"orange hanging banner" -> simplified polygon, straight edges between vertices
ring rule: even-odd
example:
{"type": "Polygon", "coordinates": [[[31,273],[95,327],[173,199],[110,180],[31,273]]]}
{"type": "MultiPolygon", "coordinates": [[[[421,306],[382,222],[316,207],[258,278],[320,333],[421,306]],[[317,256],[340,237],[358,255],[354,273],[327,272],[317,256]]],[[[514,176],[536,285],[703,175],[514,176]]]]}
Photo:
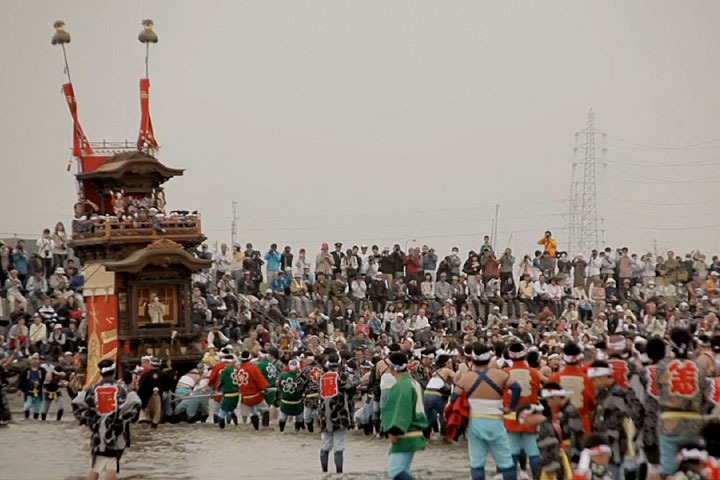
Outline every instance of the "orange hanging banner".
{"type": "Polygon", "coordinates": [[[136,148],[141,149],[146,145],[153,148],[157,148],[158,144],[154,135],[149,109],[149,79],[145,78],[140,79],[140,93],[141,115],[141,119],[139,135],[136,148]]]}
{"type": "Polygon", "coordinates": [[[83,154],[88,155],[92,155],[93,151],[88,140],[83,131],[78,119],[77,110],[77,104],[73,88],[71,83],[63,84],[63,90],[73,121],[73,155],[77,157],[81,156],[83,154]]]}

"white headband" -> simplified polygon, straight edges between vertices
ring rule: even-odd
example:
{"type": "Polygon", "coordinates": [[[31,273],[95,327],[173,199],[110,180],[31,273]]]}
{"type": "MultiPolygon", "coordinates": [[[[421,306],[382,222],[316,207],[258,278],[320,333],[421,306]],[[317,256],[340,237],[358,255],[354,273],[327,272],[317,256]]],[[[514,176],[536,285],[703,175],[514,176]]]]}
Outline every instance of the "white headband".
{"type": "Polygon", "coordinates": [[[394,363],[390,360],[388,358],[387,362],[390,366],[392,368],[396,371],[401,372],[406,371],[408,368],[408,364],[407,362],[399,365],[394,363]]]}
{"type": "Polygon", "coordinates": [[[524,346],[522,350],[517,352],[509,351],[508,354],[511,359],[517,359],[525,357],[527,354],[527,348],[525,347],[524,346]]]}
{"type": "Polygon", "coordinates": [[[101,368],[100,371],[102,374],[109,373],[116,370],[116,365],[117,364],[113,363],[112,364],[106,367],[101,368]]]}
{"type": "Polygon", "coordinates": [[[676,350],[682,355],[683,355],[687,352],[688,346],[687,344],[683,343],[677,344],[671,340],[669,341],[671,348],[676,350]]]}
{"type": "Polygon", "coordinates": [[[623,350],[627,347],[626,342],[624,339],[613,343],[609,343],[607,348],[614,351],[623,350]]]}
{"type": "Polygon", "coordinates": [[[563,358],[566,363],[575,363],[583,359],[583,354],[582,352],[576,355],[569,355],[565,354],[564,353],[563,358]]]}
{"type": "Polygon", "coordinates": [[[596,455],[602,454],[606,454],[610,455],[612,454],[612,450],[610,446],[603,444],[588,449],[591,456],[596,455]]]}
{"type": "Polygon", "coordinates": [[[486,362],[491,360],[494,355],[492,350],[490,350],[482,354],[478,355],[477,356],[474,352],[471,357],[475,361],[482,362],[486,362]]]}
{"type": "Polygon", "coordinates": [[[525,424],[529,416],[533,414],[539,413],[544,411],[544,407],[540,405],[536,404],[523,410],[517,417],[517,421],[521,424],[525,424]]]}
{"type": "Polygon", "coordinates": [[[588,377],[592,379],[592,378],[596,378],[604,376],[612,376],[613,374],[612,369],[608,367],[597,367],[593,368],[589,368],[587,372],[588,377]]]}
{"type": "Polygon", "coordinates": [[[541,398],[560,397],[569,397],[573,394],[570,391],[562,389],[541,389],[541,398]]]}
{"type": "Polygon", "coordinates": [[[691,461],[706,462],[708,458],[708,454],[707,451],[694,448],[695,449],[682,449],[677,453],[676,457],[676,461],[680,462],[687,461],[691,461]]]}

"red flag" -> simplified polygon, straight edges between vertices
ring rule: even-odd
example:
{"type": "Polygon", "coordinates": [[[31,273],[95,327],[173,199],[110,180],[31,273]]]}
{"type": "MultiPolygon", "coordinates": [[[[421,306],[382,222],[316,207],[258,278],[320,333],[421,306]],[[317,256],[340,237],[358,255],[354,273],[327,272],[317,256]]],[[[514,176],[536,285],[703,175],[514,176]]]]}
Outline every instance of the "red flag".
{"type": "Polygon", "coordinates": [[[155,138],[149,111],[149,79],[145,78],[140,79],[140,93],[141,115],[141,121],[139,135],[137,143],[138,149],[142,149],[146,144],[151,147],[157,148],[158,144],[155,138]]]}
{"type": "Polygon", "coordinates": [[[117,295],[112,295],[86,297],[88,318],[87,327],[87,357],[85,387],[99,382],[102,376],[97,367],[98,362],[105,359],[117,360],[118,353],[117,322],[117,295]]]}
{"type": "Polygon", "coordinates": [[[71,83],[67,83],[63,85],[63,90],[73,121],[73,155],[77,157],[81,156],[82,154],[89,155],[93,154],[93,150],[90,146],[89,142],[83,131],[78,119],[77,112],[77,105],[73,88],[71,83]]]}

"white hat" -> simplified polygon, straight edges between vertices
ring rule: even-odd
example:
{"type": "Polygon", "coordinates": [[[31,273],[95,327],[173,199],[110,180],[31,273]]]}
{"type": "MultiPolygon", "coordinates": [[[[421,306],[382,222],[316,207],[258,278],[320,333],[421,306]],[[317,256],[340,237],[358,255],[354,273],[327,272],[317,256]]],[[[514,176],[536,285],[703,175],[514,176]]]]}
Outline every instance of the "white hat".
{"type": "Polygon", "coordinates": [[[272,289],[268,288],[270,289],[266,289],[264,293],[266,294],[271,293],[272,293],[272,289]]]}
{"type": "Polygon", "coordinates": [[[624,312],[624,310],[622,306],[620,305],[618,305],[615,307],[615,311],[618,312],[624,312]]]}
{"type": "Polygon", "coordinates": [[[65,268],[60,267],[56,268],[56,269],[54,273],[56,274],[60,274],[64,275],[66,273],[64,269],[65,268]]]}

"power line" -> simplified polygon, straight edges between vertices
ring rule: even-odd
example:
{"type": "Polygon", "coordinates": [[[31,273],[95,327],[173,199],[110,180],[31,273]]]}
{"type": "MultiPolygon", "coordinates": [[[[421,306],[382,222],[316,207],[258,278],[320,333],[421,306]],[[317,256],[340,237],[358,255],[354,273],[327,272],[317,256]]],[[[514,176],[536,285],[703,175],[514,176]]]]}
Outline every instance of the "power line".
{"type": "Polygon", "coordinates": [[[606,205],[602,207],[602,211],[606,209],[613,211],[626,214],[652,218],[685,218],[708,217],[714,214],[708,213],[689,213],[676,215],[672,215],[664,213],[654,214],[650,214],[634,211],[628,211],[617,208],[611,207],[606,205]]]}
{"type": "Polygon", "coordinates": [[[709,200],[693,202],[671,202],[663,203],[655,201],[649,201],[637,200],[629,198],[621,198],[608,193],[603,190],[602,195],[602,199],[611,199],[616,200],[625,204],[629,202],[630,203],[640,204],[652,206],[672,207],[689,206],[703,205],[714,204],[715,200],[709,200]]]}
{"type": "MultiPolygon", "coordinates": [[[[712,158],[697,160],[698,161],[679,163],[664,163],[640,160],[638,161],[629,161],[625,160],[621,161],[609,160],[605,160],[605,163],[612,165],[630,166],[634,166],[656,168],[704,168],[720,166],[720,155],[712,158]]],[[[626,158],[630,158],[626,156],[619,155],[619,157],[626,158]]]]}
{"type": "MultiPolygon", "coordinates": [[[[409,215],[425,215],[429,213],[439,213],[461,211],[476,211],[483,208],[493,209],[496,204],[484,204],[486,205],[464,206],[434,209],[426,209],[419,207],[412,210],[398,210],[390,211],[386,210],[371,212],[342,212],[307,214],[293,214],[273,216],[246,217],[250,220],[256,218],[266,220],[299,219],[316,218],[344,218],[363,217],[386,216],[409,215]]],[[[502,203],[502,207],[524,207],[540,205],[561,204],[567,200],[555,199],[549,200],[544,200],[528,202],[502,203]]],[[[207,216],[203,215],[203,218],[210,219],[230,219],[233,217],[227,216],[207,216]]]]}
{"type": "Polygon", "coordinates": [[[686,145],[655,145],[625,140],[616,136],[610,136],[610,140],[616,140],[629,146],[617,145],[609,142],[607,144],[621,148],[630,148],[630,146],[640,148],[652,150],[685,150],[703,148],[720,148],[720,144],[716,145],[711,145],[715,143],[720,143],[720,138],[713,139],[686,145]]]}
{"type": "MultiPolygon", "coordinates": [[[[243,232],[264,231],[296,231],[317,230],[319,226],[313,225],[304,225],[300,226],[272,226],[256,227],[243,229],[243,232]]],[[[473,224],[472,219],[466,218],[465,219],[446,221],[430,222],[426,221],[417,223],[403,221],[401,225],[420,227],[425,226],[429,227],[450,225],[467,224],[473,224]]],[[[547,218],[564,216],[564,213],[554,213],[552,214],[541,214],[516,217],[507,217],[508,220],[526,220],[547,218]]],[[[397,222],[391,223],[382,223],[360,224],[355,223],[352,227],[367,229],[368,228],[385,228],[398,226],[397,222]]]]}
{"type": "Polygon", "coordinates": [[[650,227],[646,226],[627,223],[619,221],[612,219],[605,218],[605,220],[618,225],[626,227],[639,229],[644,230],[652,230],[673,231],[696,230],[703,230],[716,228],[720,228],[720,223],[716,224],[704,225],[699,226],[677,227],[650,227]]]}
{"type": "Polygon", "coordinates": [[[683,180],[673,180],[657,179],[640,175],[632,174],[627,175],[631,177],[639,177],[641,180],[637,178],[625,178],[606,174],[604,177],[609,179],[638,184],[651,185],[661,185],[684,184],[711,184],[720,183],[720,177],[714,177],[704,180],[705,179],[683,180]]]}

